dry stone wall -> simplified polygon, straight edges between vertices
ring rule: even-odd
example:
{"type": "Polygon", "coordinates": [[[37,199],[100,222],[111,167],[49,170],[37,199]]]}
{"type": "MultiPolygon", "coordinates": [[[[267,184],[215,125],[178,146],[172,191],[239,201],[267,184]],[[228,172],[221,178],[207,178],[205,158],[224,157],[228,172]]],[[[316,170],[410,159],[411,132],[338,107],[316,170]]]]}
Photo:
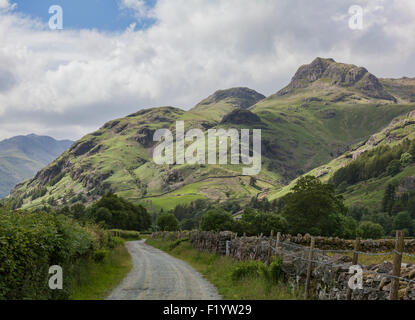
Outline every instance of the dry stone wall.
{"type": "MultiPolygon", "coordinates": [[[[304,284],[307,270],[309,247],[312,238],[308,235],[300,236],[281,235],[278,249],[276,238],[264,237],[239,237],[231,232],[222,232],[218,233],[199,231],[194,232],[154,233],[152,237],[167,239],[173,241],[188,238],[193,246],[200,250],[223,255],[227,253],[226,244],[229,240],[229,255],[239,261],[256,260],[267,262],[269,256],[280,255],[283,259],[282,268],[287,279],[293,286],[300,286],[304,284]]],[[[354,241],[335,238],[315,237],[315,251],[313,255],[313,267],[311,284],[312,296],[317,299],[326,300],[345,300],[350,276],[349,270],[353,260],[348,256],[337,254],[330,256],[325,255],[322,250],[353,250],[354,241]]],[[[390,291],[392,270],[393,264],[385,261],[384,263],[365,266],[361,266],[363,270],[363,289],[358,289],[352,292],[352,299],[359,300],[388,300],[390,291]]],[[[402,264],[401,277],[411,281],[400,281],[399,292],[399,297],[404,300],[415,300],[415,264],[402,264]]],[[[384,240],[362,240],[360,251],[371,253],[390,251],[394,249],[395,241],[388,239],[384,240]]],[[[405,252],[413,252],[415,248],[415,240],[411,239],[405,241],[405,252]]]]}

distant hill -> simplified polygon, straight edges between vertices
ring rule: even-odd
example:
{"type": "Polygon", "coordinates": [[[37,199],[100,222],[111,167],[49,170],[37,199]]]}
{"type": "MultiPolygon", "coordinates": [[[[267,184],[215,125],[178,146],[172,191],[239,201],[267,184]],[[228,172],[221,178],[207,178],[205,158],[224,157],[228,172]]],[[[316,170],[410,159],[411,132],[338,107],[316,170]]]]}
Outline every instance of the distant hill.
{"type": "Polygon", "coordinates": [[[80,201],[88,205],[106,192],[112,191],[134,202],[143,204],[154,210],[168,210],[179,204],[183,204],[200,199],[215,201],[233,200],[243,203],[249,201],[252,196],[276,196],[276,192],[299,176],[342,155],[354,145],[366,140],[384,128],[395,118],[415,109],[413,79],[379,79],[364,68],[336,62],[332,59],[317,58],[309,64],[300,67],[288,85],[267,98],[250,88],[235,88],[217,91],[188,111],[171,107],[165,107],[142,110],[126,117],[110,121],[98,130],[82,138],[49,165],[37,173],[35,177],[17,185],[12,191],[10,200],[15,207],[34,208],[48,205],[73,204],[80,201]],[[156,165],[151,156],[156,145],[152,140],[155,130],[162,128],[175,130],[175,121],[184,121],[187,129],[193,128],[237,128],[262,129],[262,170],[253,183],[250,177],[242,176],[242,166],[220,165],[156,165]]]}
{"type": "Polygon", "coordinates": [[[18,183],[32,177],[41,169],[51,162],[65,150],[74,142],[67,140],[58,141],[48,136],[40,136],[33,134],[25,136],[17,136],[4,140],[0,141],[0,198],[7,196],[12,188],[18,183]]]}

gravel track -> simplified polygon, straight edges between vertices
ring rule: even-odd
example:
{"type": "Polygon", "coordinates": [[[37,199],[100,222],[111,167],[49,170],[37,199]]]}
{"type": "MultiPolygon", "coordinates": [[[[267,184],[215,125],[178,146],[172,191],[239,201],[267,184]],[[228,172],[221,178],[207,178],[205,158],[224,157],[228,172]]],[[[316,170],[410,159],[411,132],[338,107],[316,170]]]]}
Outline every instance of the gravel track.
{"type": "Polygon", "coordinates": [[[218,300],[222,298],[217,294],[217,290],[189,265],[185,262],[175,258],[158,249],[145,244],[145,240],[128,242],[127,241],[126,246],[132,258],[133,265],[132,269],[119,286],[115,288],[107,298],[107,300],[218,300]]]}

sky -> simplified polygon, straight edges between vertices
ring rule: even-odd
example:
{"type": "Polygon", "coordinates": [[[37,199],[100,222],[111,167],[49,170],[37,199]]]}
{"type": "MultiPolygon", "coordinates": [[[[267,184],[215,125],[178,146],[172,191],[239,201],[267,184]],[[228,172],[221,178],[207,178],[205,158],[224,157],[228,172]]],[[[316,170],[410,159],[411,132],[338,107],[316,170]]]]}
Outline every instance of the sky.
{"type": "Polygon", "coordinates": [[[415,77],[415,0],[152,0],[0,0],[0,139],[22,134],[36,133],[62,139],[78,139],[102,126],[107,121],[133,113],[143,108],[162,106],[172,106],[189,109],[217,90],[240,86],[248,87],[268,96],[287,85],[299,66],[309,63],[318,56],[363,66],[378,77],[415,77]],[[49,21],[57,12],[48,13],[53,4],[62,7],[62,29],[51,29],[49,21]],[[362,11],[362,28],[351,27],[350,22],[356,12],[348,10],[357,5],[362,11]]]}

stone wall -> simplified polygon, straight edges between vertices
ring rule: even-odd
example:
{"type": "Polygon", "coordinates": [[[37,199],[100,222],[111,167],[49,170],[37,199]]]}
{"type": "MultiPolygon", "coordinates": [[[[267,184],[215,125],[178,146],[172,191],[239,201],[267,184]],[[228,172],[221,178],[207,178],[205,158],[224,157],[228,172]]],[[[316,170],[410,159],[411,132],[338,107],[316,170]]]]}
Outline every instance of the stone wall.
{"type": "MultiPolygon", "coordinates": [[[[311,236],[281,236],[280,247],[276,249],[276,238],[262,237],[239,237],[231,232],[223,232],[217,233],[197,231],[193,232],[154,233],[153,238],[162,238],[174,241],[178,239],[188,238],[193,246],[200,250],[222,255],[226,255],[226,242],[229,241],[229,255],[239,261],[256,260],[267,262],[269,255],[273,256],[280,255],[283,259],[282,268],[288,281],[294,286],[304,285],[306,276],[308,255],[311,236]]],[[[324,300],[345,300],[350,275],[349,268],[352,264],[352,259],[348,256],[337,254],[329,256],[317,251],[330,249],[339,250],[353,250],[353,241],[334,238],[315,237],[315,251],[313,257],[313,266],[311,290],[314,298],[324,300]]],[[[392,275],[392,262],[383,262],[385,263],[361,267],[364,271],[363,276],[363,289],[354,291],[351,299],[360,300],[385,300],[389,298],[391,278],[385,277],[385,275],[392,275]]],[[[401,281],[399,294],[401,299],[408,300],[415,300],[415,264],[402,264],[401,277],[414,281],[413,283],[401,281]]],[[[391,251],[394,247],[394,240],[362,240],[360,251],[373,252],[391,251]]],[[[414,240],[406,240],[405,252],[410,252],[414,250],[414,240]]]]}

